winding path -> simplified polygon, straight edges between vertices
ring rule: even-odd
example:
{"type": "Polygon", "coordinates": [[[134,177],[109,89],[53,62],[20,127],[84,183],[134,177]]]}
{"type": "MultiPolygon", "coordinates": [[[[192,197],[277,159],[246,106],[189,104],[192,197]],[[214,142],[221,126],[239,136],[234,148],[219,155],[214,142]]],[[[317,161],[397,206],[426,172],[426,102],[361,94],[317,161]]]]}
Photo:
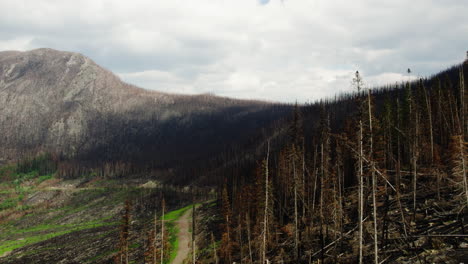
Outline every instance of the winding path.
{"type": "Polygon", "coordinates": [[[183,262],[188,256],[191,250],[191,233],[189,232],[189,228],[191,224],[192,209],[189,209],[177,220],[173,222],[178,226],[179,231],[177,235],[177,238],[179,242],[176,256],[172,263],[173,264],[182,264],[183,262]]]}

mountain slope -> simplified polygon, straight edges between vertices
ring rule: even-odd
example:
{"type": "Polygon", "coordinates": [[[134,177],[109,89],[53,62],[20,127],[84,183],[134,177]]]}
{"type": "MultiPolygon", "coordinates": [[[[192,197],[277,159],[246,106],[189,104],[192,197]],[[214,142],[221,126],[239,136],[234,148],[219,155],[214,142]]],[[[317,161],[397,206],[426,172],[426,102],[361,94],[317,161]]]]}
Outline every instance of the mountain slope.
{"type": "Polygon", "coordinates": [[[208,95],[188,96],[149,91],[124,83],[112,73],[100,67],[90,59],[77,53],[57,51],[50,49],[38,49],[25,52],[8,51],[0,53],[0,131],[3,136],[0,140],[0,158],[11,159],[19,158],[42,151],[56,153],[63,157],[83,160],[149,162],[158,166],[170,167],[181,159],[186,158],[187,162],[206,158],[218,154],[228,146],[245,144],[246,140],[254,136],[257,130],[277,119],[287,112],[289,107],[262,102],[236,100],[208,95]]]}
{"type": "MultiPolygon", "coordinates": [[[[77,140],[87,128],[88,122],[95,112],[124,111],[137,103],[129,98],[129,94],[143,95],[145,91],[123,83],[114,75],[98,66],[88,58],[75,53],[63,52],[47,49],[39,49],[28,52],[0,52],[0,71],[1,129],[5,136],[2,146],[8,146],[8,150],[4,150],[3,156],[9,157],[17,155],[16,151],[24,147],[32,148],[41,147],[59,149],[69,146],[65,151],[69,152],[76,143],[69,140],[77,140]]],[[[166,104],[170,99],[166,95],[152,93],[154,99],[166,104]]]]}

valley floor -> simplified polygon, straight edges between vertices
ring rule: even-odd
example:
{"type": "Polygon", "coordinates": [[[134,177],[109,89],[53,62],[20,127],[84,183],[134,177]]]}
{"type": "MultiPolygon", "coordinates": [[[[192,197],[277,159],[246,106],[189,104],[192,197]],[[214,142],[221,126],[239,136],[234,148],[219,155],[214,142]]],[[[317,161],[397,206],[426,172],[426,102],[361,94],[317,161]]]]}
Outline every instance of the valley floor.
{"type": "Polygon", "coordinates": [[[191,206],[182,207],[191,202],[191,195],[183,190],[167,186],[163,187],[153,183],[149,189],[146,180],[136,180],[118,183],[111,180],[102,181],[85,179],[65,181],[52,178],[42,182],[32,179],[15,186],[3,181],[0,186],[0,204],[6,204],[5,201],[16,201],[12,206],[0,209],[0,263],[113,263],[113,257],[117,254],[122,211],[126,200],[133,200],[131,228],[129,241],[130,263],[139,263],[143,261],[146,239],[145,235],[154,213],[160,209],[161,194],[164,194],[169,212],[164,219],[168,222],[170,237],[175,237],[178,230],[178,236],[171,241],[174,251],[171,256],[175,263],[182,263],[190,251],[189,243],[190,239],[191,206]],[[22,188],[21,195],[17,189],[22,188]]]}

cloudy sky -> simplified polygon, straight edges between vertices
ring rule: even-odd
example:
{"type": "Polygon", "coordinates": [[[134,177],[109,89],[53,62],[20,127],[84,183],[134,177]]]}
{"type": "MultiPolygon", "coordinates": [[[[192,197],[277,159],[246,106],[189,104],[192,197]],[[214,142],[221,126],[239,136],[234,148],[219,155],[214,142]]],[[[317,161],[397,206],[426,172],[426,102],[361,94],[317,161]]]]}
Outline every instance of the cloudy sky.
{"type": "Polygon", "coordinates": [[[134,0],[130,1],[104,0],[0,0],[0,50],[26,50],[43,47],[79,52],[119,75],[125,81],[145,88],[178,93],[209,93],[240,98],[251,98],[290,102],[296,101],[305,102],[351,90],[352,73],[360,69],[368,86],[399,82],[409,78],[405,73],[407,68],[411,68],[415,75],[426,76],[462,61],[468,48],[468,2],[464,0],[229,0],[134,0]]]}

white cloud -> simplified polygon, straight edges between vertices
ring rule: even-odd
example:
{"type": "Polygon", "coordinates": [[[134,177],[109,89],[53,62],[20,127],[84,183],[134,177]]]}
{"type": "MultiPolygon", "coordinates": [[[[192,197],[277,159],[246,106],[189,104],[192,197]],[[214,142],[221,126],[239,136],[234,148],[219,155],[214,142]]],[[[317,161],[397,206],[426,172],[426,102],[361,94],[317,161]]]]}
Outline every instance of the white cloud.
{"type": "Polygon", "coordinates": [[[0,50],[17,50],[24,51],[30,49],[31,47],[32,38],[30,37],[17,37],[19,38],[14,38],[3,40],[0,39],[0,50]]]}
{"type": "Polygon", "coordinates": [[[241,98],[257,98],[281,101],[307,101],[349,90],[353,72],[359,69],[370,86],[403,80],[405,71],[409,66],[417,75],[428,75],[462,60],[468,43],[466,7],[464,0],[415,0],[410,3],[402,0],[355,0],[298,0],[290,1],[270,0],[199,0],[195,1],[179,0],[165,1],[144,0],[126,1],[94,0],[72,1],[46,0],[0,0],[0,49],[17,49],[22,50],[46,46],[57,49],[81,52],[118,74],[124,80],[146,88],[179,93],[213,93],[241,98]]]}

